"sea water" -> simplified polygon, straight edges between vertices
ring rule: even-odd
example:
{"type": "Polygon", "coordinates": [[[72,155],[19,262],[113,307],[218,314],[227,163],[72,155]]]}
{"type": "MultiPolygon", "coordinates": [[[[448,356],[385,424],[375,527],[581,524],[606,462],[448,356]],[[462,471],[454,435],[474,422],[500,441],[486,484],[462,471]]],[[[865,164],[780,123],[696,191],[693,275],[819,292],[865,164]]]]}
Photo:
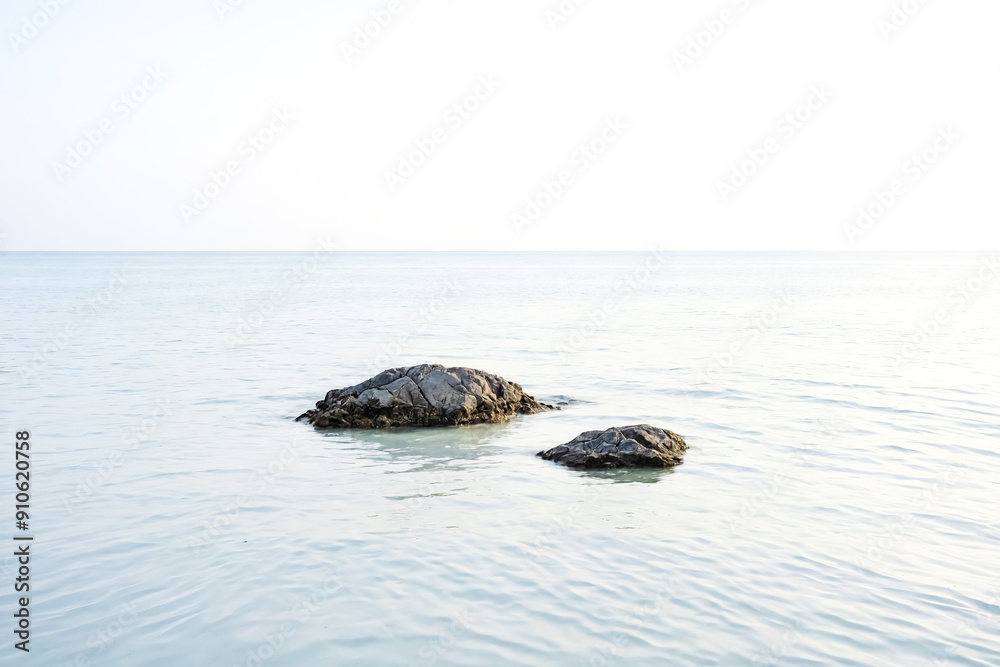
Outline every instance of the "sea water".
{"type": "Polygon", "coordinates": [[[31,432],[31,653],[23,656],[12,647],[15,563],[7,547],[1,560],[3,664],[47,665],[1000,665],[1000,447],[1000,274],[991,255],[608,253],[332,253],[5,253],[1,255],[0,417],[6,446],[0,495],[13,536],[14,433],[31,432]],[[499,374],[560,409],[495,425],[376,431],[318,431],[294,419],[331,389],[356,383],[385,368],[423,363],[468,366],[499,374]],[[577,471],[543,461],[535,455],[584,431],[646,422],[681,433],[690,446],[683,465],[671,470],[577,471]]]}

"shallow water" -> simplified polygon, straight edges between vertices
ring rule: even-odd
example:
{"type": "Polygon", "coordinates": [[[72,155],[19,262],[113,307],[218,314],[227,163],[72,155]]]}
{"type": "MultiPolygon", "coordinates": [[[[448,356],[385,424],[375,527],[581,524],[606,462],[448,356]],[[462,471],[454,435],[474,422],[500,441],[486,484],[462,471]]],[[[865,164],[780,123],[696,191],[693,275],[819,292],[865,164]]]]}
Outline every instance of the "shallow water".
{"type": "MultiPolygon", "coordinates": [[[[1000,664],[1000,531],[998,527],[1000,282],[976,255],[683,254],[318,254],[0,254],[4,316],[0,412],[7,434],[30,428],[33,444],[32,651],[23,664],[194,665],[995,665],[1000,664]],[[564,403],[561,411],[466,428],[322,433],[292,419],[333,388],[354,384],[383,368],[424,362],[480,367],[518,382],[539,400],[564,403]],[[670,471],[572,472],[533,455],[589,429],[642,422],[682,433],[691,447],[682,466],[670,471]],[[918,335],[937,312],[946,316],[933,336],[918,335]]],[[[10,475],[3,474],[2,496],[13,505],[10,475]]],[[[14,577],[9,557],[0,561],[3,582],[14,577]]],[[[13,595],[4,583],[3,609],[13,609],[13,595]]]]}

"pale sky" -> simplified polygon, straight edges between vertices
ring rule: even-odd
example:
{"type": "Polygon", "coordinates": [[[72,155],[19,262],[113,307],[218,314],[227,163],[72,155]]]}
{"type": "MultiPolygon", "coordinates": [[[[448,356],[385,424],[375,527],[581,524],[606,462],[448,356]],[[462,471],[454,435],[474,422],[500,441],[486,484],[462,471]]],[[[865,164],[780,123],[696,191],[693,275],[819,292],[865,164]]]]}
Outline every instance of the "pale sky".
{"type": "Polygon", "coordinates": [[[995,0],[918,2],[897,0],[721,0],[693,2],[574,0],[449,0],[345,1],[185,0],[152,4],[117,0],[5,0],[0,11],[0,119],[0,250],[306,250],[329,236],[344,250],[751,250],[979,250],[1000,248],[996,192],[1000,143],[1000,41],[996,37],[1000,6],[995,0]],[[872,216],[858,222],[860,206],[872,216]]]}

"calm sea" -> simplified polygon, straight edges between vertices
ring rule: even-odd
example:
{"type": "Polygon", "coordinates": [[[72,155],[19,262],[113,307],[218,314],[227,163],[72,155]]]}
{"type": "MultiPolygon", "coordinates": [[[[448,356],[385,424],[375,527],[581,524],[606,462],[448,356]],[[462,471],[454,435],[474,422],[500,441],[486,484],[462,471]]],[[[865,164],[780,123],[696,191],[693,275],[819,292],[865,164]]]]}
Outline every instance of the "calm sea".
{"type": "MultiPolygon", "coordinates": [[[[31,654],[13,650],[14,562],[2,549],[2,663],[31,665],[401,665],[1000,665],[1000,447],[1000,275],[990,255],[609,253],[605,254],[340,254],[320,249],[312,253],[0,253],[3,320],[0,350],[0,420],[6,439],[30,429],[32,442],[31,654]],[[487,426],[376,432],[319,432],[292,420],[331,389],[353,384],[385,368],[428,362],[469,366],[500,374],[563,410],[487,426]],[[644,422],[679,431],[691,445],[684,465],[670,471],[578,472],[543,461],[534,454],[588,430],[644,422]]],[[[9,540],[13,529],[13,447],[6,447],[0,489],[9,540]]]]}

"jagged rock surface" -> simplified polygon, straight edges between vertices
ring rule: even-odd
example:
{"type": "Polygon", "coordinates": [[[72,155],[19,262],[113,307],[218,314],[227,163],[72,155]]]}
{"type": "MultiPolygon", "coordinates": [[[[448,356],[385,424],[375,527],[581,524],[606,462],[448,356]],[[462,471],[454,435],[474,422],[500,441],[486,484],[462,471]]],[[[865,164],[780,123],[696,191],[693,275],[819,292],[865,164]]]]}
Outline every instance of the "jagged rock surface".
{"type": "Polygon", "coordinates": [[[680,435],[667,430],[645,424],[611,428],[604,431],[586,431],[569,442],[539,453],[542,458],[574,467],[586,468],[649,467],[672,467],[682,463],[682,457],[688,446],[680,435]]]}
{"type": "Polygon", "coordinates": [[[473,369],[461,367],[446,368],[435,363],[416,366],[389,369],[368,380],[350,387],[332,390],[312,409],[299,416],[297,420],[305,419],[318,428],[381,428],[397,426],[423,426],[452,425],[500,422],[516,414],[532,414],[557,408],[539,402],[522,390],[521,386],[496,375],[473,369]]]}

